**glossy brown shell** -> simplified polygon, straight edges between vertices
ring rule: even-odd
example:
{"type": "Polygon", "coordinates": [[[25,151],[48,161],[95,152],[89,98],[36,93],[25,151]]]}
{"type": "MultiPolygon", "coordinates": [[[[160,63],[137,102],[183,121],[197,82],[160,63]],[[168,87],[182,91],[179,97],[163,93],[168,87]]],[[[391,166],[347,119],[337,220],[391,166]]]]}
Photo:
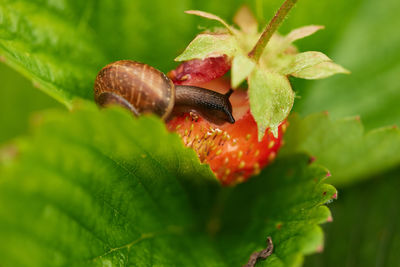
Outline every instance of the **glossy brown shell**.
{"type": "MultiPolygon", "coordinates": [[[[95,101],[101,105],[104,105],[104,101],[100,101],[101,97],[103,93],[114,93],[126,100],[134,107],[139,114],[150,113],[155,113],[165,120],[170,114],[174,106],[175,96],[175,87],[171,80],[164,74],[158,70],[146,64],[128,60],[121,60],[110,64],[106,66],[100,71],[95,80],[94,93],[95,101]]],[[[109,101],[114,103],[117,101],[109,101]]]]}

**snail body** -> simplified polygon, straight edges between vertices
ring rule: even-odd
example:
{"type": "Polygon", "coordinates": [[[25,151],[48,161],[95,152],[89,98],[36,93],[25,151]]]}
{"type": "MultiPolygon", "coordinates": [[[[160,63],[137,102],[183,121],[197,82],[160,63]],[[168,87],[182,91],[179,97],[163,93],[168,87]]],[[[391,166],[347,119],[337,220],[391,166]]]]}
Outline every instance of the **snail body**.
{"type": "Polygon", "coordinates": [[[137,116],[148,113],[153,113],[161,117],[162,119],[167,120],[174,114],[192,111],[196,113],[200,113],[204,118],[216,124],[221,124],[225,122],[234,123],[234,119],[232,115],[232,107],[229,100],[232,90],[225,94],[221,94],[210,90],[194,86],[174,85],[172,81],[162,72],[146,64],[128,60],[120,60],[112,63],[104,67],[98,74],[95,81],[94,90],[94,96],[96,103],[103,107],[113,104],[119,105],[130,110],[133,114],[137,116]]]}

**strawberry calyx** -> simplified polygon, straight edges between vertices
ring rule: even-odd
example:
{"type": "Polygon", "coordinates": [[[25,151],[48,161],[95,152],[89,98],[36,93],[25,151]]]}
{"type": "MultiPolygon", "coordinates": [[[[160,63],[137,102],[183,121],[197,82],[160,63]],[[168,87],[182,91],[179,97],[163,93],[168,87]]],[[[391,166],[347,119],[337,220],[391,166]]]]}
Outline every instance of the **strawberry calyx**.
{"type": "Polygon", "coordinates": [[[181,75],[170,73],[177,83],[185,81],[189,75],[193,76],[193,83],[210,81],[214,77],[222,76],[230,68],[231,88],[239,88],[242,83],[247,80],[251,112],[257,124],[259,140],[262,140],[265,130],[269,128],[276,137],[278,133],[278,127],[288,116],[292,108],[295,96],[288,78],[290,76],[307,79],[320,79],[339,73],[349,73],[346,69],[336,64],[328,57],[322,53],[313,51],[300,53],[293,44],[296,40],[309,36],[323,28],[322,26],[313,25],[295,29],[285,36],[276,33],[277,29],[286,16],[290,9],[294,6],[295,0],[286,0],[263,32],[258,32],[258,23],[249,8],[242,7],[234,17],[234,21],[239,28],[230,25],[216,15],[201,11],[190,11],[186,13],[217,21],[224,27],[217,28],[213,31],[208,30],[197,35],[184,51],[175,60],[185,62],[180,67],[184,69],[176,71],[181,75]],[[205,69],[204,74],[195,71],[205,69]],[[195,70],[192,75],[190,68],[195,70]],[[195,64],[201,64],[197,68],[195,64]],[[211,66],[216,61],[215,66],[211,66]]]}

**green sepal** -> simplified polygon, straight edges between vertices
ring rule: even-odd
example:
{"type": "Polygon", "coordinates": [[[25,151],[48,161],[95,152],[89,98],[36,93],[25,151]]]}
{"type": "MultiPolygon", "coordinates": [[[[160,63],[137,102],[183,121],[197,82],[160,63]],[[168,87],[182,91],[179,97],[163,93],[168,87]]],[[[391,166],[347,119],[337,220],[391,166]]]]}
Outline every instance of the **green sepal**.
{"type": "Polygon", "coordinates": [[[234,57],[232,61],[231,74],[231,86],[232,88],[236,88],[246,79],[256,66],[255,62],[252,60],[247,56],[242,54],[238,54],[238,55],[234,57]]]}
{"type": "Polygon", "coordinates": [[[351,72],[350,71],[335,63],[329,61],[327,62],[323,62],[307,68],[305,68],[300,71],[291,74],[292,76],[305,79],[321,79],[326,78],[335,74],[339,74],[340,73],[344,74],[348,74],[351,72]]]}
{"type": "Polygon", "coordinates": [[[202,34],[199,34],[187,47],[182,54],[175,58],[175,61],[187,61],[193,59],[204,59],[208,57],[217,57],[221,56],[226,55],[230,57],[234,55],[236,51],[236,44],[235,37],[229,34],[221,34],[206,33],[202,34]]]}
{"type": "Polygon", "coordinates": [[[249,86],[250,108],[252,114],[257,123],[258,129],[258,137],[260,141],[264,135],[267,128],[270,128],[274,136],[278,137],[278,127],[281,123],[289,114],[294,102],[294,93],[287,77],[278,73],[272,72],[258,68],[255,68],[248,78],[249,86]]]}

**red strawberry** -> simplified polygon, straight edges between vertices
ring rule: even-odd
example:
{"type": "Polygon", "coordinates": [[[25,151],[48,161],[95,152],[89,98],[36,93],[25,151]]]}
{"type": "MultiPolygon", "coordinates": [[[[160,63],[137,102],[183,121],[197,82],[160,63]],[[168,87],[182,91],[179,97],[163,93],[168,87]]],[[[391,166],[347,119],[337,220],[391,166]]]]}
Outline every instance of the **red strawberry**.
{"type": "MultiPolygon", "coordinates": [[[[262,141],[258,143],[257,134],[257,125],[250,112],[247,93],[242,91],[235,91],[230,99],[233,107],[233,115],[236,121],[234,124],[225,123],[219,126],[211,123],[195,114],[185,114],[174,118],[168,122],[168,129],[177,132],[181,137],[186,146],[193,148],[197,153],[201,161],[209,164],[214,173],[223,185],[230,185],[245,181],[254,174],[258,174],[262,168],[274,159],[282,143],[282,137],[287,125],[285,121],[279,128],[278,138],[275,138],[268,128],[262,141]]],[[[199,74],[191,77],[196,77],[195,82],[188,79],[178,82],[181,84],[187,84],[199,86],[221,92],[226,92],[229,88],[229,82],[221,78],[213,80],[207,83],[201,81],[209,81],[210,77],[209,73],[218,73],[220,77],[223,75],[222,70],[208,69],[203,67],[208,65],[207,62],[203,62],[197,66],[196,72],[202,69],[203,73],[202,77],[207,77],[203,80],[199,79],[199,74]]],[[[180,76],[179,70],[184,70],[184,64],[197,65],[190,63],[184,63],[174,71],[169,74],[173,79],[180,76]]]]}

